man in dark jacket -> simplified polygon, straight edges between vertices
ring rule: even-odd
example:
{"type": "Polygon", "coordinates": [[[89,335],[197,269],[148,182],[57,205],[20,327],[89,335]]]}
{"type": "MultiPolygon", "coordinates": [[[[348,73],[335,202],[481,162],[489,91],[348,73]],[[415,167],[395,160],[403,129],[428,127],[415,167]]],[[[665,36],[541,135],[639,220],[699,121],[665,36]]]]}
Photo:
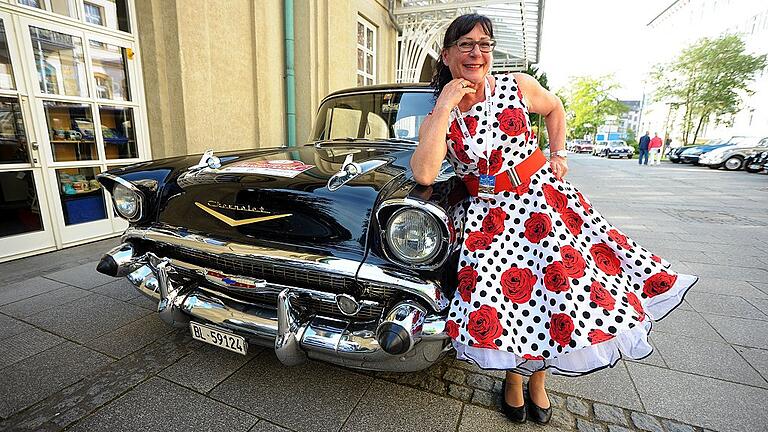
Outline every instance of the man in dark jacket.
{"type": "Polygon", "coordinates": [[[649,133],[647,130],[645,134],[639,140],[639,149],[638,164],[642,164],[646,165],[648,164],[649,150],[649,146],[650,140],[649,133]]]}

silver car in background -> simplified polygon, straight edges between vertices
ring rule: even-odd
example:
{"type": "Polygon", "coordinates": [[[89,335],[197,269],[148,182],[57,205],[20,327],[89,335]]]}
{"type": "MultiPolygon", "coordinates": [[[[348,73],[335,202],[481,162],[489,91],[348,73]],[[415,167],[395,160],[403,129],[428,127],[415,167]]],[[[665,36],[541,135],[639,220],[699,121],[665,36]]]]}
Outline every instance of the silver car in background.
{"type": "Polygon", "coordinates": [[[749,156],[760,151],[768,150],[768,138],[748,137],[748,138],[740,140],[737,143],[717,148],[703,154],[699,158],[699,164],[707,166],[712,169],[724,168],[730,171],[735,171],[743,169],[745,160],[749,156]]]}

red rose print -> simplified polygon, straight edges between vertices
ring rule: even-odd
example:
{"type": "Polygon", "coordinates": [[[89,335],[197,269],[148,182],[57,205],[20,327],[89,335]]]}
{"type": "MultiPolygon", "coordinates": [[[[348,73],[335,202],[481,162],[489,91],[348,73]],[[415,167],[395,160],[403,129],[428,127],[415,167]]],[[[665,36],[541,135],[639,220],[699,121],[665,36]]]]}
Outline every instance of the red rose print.
{"type": "Polygon", "coordinates": [[[467,330],[469,334],[476,342],[472,347],[490,348],[497,349],[497,346],[493,343],[495,339],[501,336],[503,329],[499,320],[497,310],[489,305],[484,305],[469,314],[469,321],[467,325],[467,330]]]}
{"type": "Polygon", "coordinates": [[[445,325],[445,332],[451,339],[455,339],[458,338],[459,332],[458,324],[454,321],[452,320],[448,320],[445,325]]]}
{"type": "Polygon", "coordinates": [[[654,254],[652,254],[651,258],[654,262],[661,263],[661,261],[662,261],[660,257],[654,254]]]}
{"type": "Polygon", "coordinates": [[[648,278],[644,283],[643,291],[647,297],[653,297],[667,292],[675,283],[677,279],[677,275],[673,275],[663,271],[655,274],[648,278]]]}
{"type": "Polygon", "coordinates": [[[453,144],[452,148],[458,160],[465,164],[471,164],[472,160],[466,152],[464,146],[460,137],[458,138],[450,138],[453,140],[453,144]]]}
{"type": "Polygon", "coordinates": [[[468,133],[469,131],[470,136],[475,136],[476,134],[478,121],[475,117],[471,116],[464,116],[464,121],[467,127],[468,133]]]}
{"type": "Polygon", "coordinates": [[[542,187],[543,194],[548,205],[553,208],[556,212],[561,213],[566,209],[567,205],[567,199],[566,195],[560,192],[553,187],[549,184],[544,184],[542,187]]]}
{"type": "Polygon", "coordinates": [[[533,212],[529,217],[524,224],[525,229],[524,236],[532,243],[537,243],[544,238],[550,233],[552,227],[551,220],[545,213],[533,212]]]}
{"type": "Polygon", "coordinates": [[[588,333],[588,339],[592,345],[594,345],[611,339],[615,337],[615,336],[598,329],[594,329],[588,333]]]}
{"type": "Polygon", "coordinates": [[[542,356],[538,356],[530,354],[524,354],[522,357],[526,360],[544,360],[544,357],[542,356]]]}
{"type": "Polygon", "coordinates": [[[483,220],[482,225],[482,231],[487,234],[493,236],[501,234],[504,230],[504,222],[507,215],[501,207],[495,207],[490,209],[488,213],[483,220]]]}
{"type": "Polygon", "coordinates": [[[471,266],[464,266],[458,273],[458,278],[457,291],[459,292],[461,299],[465,302],[470,302],[472,293],[475,289],[478,272],[471,266]]]}
{"type": "Polygon", "coordinates": [[[615,229],[612,229],[607,233],[609,238],[615,242],[621,247],[625,249],[631,249],[630,245],[628,244],[626,236],[625,236],[615,229]]]}
{"type": "Polygon", "coordinates": [[[482,232],[477,231],[475,232],[471,232],[467,237],[465,244],[466,248],[471,252],[478,250],[485,250],[489,248],[491,243],[493,240],[492,236],[482,232]]]}
{"type": "Polygon", "coordinates": [[[528,131],[524,111],[520,108],[505,108],[501,113],[497,113],[496,117],[499,123],[499,128],[506,134],[511,137],[514,137],[523,134],[528,131]]]}
{"type": "Polygon", "coordinates": [[[569,315],[562,313],[552,314],[550,322],[550,327],[549,332],[553,340],[563,347],[568,345],[571,341],[571,335],[574,329],[573,321],[569,315]]]}
{"type": "Polygon", "coordinates": [[[488,174],[488,165],[486,159],[478,159],[477,164],[478,172],[481,174],[488,174]]]}
{"type": "Polygon", "coordinates": [[[530,269],[525,268],[511,267],[503,272],[501,276],[501,285],[504,296],[513,302],[518,304],[527,303],[531,298],[532,289],[538,279],[530,269]]]}
{"type": "Polygon", "coordinates": [[[590,254],[595,261],[597,267],[607,275],[619,275],[622,271],[620,266],[620,262],[613,250],[605,243],[601,241],[601,243],[592,245],[590,249],[590,254]]]}
{"type": "Polygon", "coordinates": [[[591,206],[589,203],[580,192],[576,192],[580,203],[587,213],[591,213],[591,206]]]}
{"type": "Polygon", "coordinates": [[[645,317],[645,313],[643,308],[639,299],[635,294],[630,292],[627,296],[628,303],[634,308],[638,315],[638,321],[643,321],[645,317]]]}
{"type": "Polygon", "coordinates": [[[613,310],[615,305],[615,300],[608,290],[605,289],[602,284],[595,280],[590,287],[590,300],[607,310],[613,310]]]}
{"type": "Polygon", "coordinates": [[[521,196],[529,191],[530,187],[530,177],[523,182],[519,185],[513,188],[514,193],[518,195],[519,196],[521,196]]]}
{"type": "Polygon", "coordinates": [[[569,245],[567,245],[560,248],[560,253],[562,258],[562,262],[568,276],[572,278],[579,278],[585,275],[586,262],[582,256],[576,249],[569,245]]]}
{"type": "Polygon", "coordinates": [[[496,150],[492,150],[490,156],[488,160],[490,165],[488,174],[492,175],[496,175],[501,169],[503,164],[502,151],[498,149],[494,149],[496,150]]]}
{"type": "Polygon", "coordinates": [[[562,262],[556,261],[545,267],[544,284],[547,290],[558,293],[568,291],[570,288],[570,283],[566,269],[562,262]]]}
{"type": "Polygon", "coordinates": [[[581,232],[581,228],[583,224],[583,220],[576,212],[569,208],[565,208],[565,210],[561,213],[561,217],[567,229],[575,236],[579,235],[581,232]]]}

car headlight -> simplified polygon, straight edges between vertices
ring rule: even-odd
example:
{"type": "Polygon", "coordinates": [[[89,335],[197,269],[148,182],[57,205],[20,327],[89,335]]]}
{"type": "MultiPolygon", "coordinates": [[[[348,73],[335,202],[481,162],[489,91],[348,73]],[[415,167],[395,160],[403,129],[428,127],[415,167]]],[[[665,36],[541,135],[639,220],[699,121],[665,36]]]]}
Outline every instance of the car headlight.
{"type": "Polygon", "coordinates": [[[405,207],[395,212],[388,220],[386,230],[386,241],[390,251],[397,259],[410,264],[420,264],[427,263],[433,259],[440,250],[443,235],[440,224],[435,217],[424,211],[414,208],[405,207]]]}
{"type": "Polygon", "coordinates": [[[117,183],[112,191],[113,200],[115,208],[121,217],[130,220],[135,220],[140,217],[141,203],[141,198],[138,194],[122,184],[117,183]]]}

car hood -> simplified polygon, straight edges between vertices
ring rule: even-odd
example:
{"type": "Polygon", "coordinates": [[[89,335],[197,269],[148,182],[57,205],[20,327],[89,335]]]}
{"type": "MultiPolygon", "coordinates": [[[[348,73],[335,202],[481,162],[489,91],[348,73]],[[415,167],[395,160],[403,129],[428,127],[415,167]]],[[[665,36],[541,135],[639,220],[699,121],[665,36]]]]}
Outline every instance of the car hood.
{"type": "Polygon", "coordinates": [[[321,246],[360,251],[364,250],[366,234],[373,210],[382,192],[396,179],[404,177],[412,150],[407,148],[372,144],[370,146],[318,144],[299,147],[266,149],[248,154],[221,154],[221,167],[181,170],[173,183],[169,182],[164,189],[156,219],[157,223],[209,234],[214,238],[245,243],[263,242],[278,243],[295,246],[321,246]],[[352,162],[359,174],[345,182],[337,182],[338,189],[332,190],[328,187],[330,179],[339,179],[339,174],[344,162],[352,162]]]}

